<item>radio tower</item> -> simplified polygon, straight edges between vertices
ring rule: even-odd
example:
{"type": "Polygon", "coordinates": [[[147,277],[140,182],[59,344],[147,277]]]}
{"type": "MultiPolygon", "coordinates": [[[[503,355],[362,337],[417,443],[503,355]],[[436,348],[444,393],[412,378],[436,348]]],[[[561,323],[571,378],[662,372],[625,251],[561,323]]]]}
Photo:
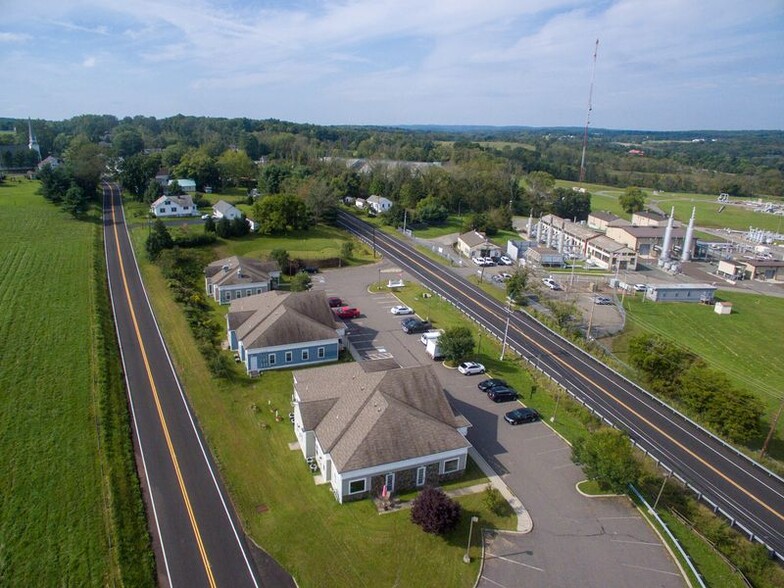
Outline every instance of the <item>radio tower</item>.
{"type": "Polygon", "coordinates": [[[592,94],[593,90],[598,49],[599,44],[599,40],[597,37],[595,44],[595,48],[593,56],[593,62],[590,86],[589,91],[587,115],[584,132],[579,178],[580,183],[584,182],[586,169],[585,166],[585,162],[589,127],[592,108],[592,94]]]}

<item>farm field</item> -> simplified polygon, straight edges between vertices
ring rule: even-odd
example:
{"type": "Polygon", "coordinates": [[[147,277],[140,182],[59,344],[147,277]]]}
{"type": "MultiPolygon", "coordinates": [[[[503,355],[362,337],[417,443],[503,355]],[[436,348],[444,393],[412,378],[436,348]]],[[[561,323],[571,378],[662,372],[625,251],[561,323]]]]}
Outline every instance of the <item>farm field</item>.
{"type": "MultiPolygon", "coordinates": [[[[513,517],[493,515],[484,507],[481,493],[459,499],[465,512],[461,526],[444,539],[426,534],[410,522],[408,510],[379,517],[369,500],[338,505],[327,486],[316,486],[300,452],[288,448],[296,439],[288,419],[275,422],[274,408],[285,414],[289,413],[292,378],[290,371],[269,372],[252,381],[239,373],[229,381],[212,378],[197,347],[180,308],[173,300],[158,269],[147,261],[141,250],[145,229],[137,228],[133,235],[146,287],[173,358],[245,529],[251,537],[293,574],[300,586],[390,585],[433,586],[473,586],[478,571],[479,541],[476,533],[471,550],[474,560],[469,566],[462,563],[470,515],[479,515],[485,527],[511,528],[516,524],[513,517]],[[438,577],[431,572],[439,569],[438,577]]],[[[304,240],[303,247],[314,248],[304,240]]]]}
{"type": "Polygon", "coordinates": [[[0,567],[0,584],[8,586],[58,586],[153,585],[153,563],[133,464],[125,400],[117,358],[99,345],[106,335],[114,342],[111,324],[104,330],[108,299],[101,300],[95,280],[103,280],[103,254],[97,217],[78,222],[35,193],[38,182],[10,179],[0,186],[0,285],[0,340],[4,341],[0,362],[0,567]]]}
{"type": "MultiPolygon", "coordinates": [[[[691,215],[692,208],[696,206],[696,224],[703,227],[714,228],[727,228],[746,231],[751,226],[773,231],[779,230],[783,225],[781,216],[756,212],[745,206],[727,205],[720,213],[721,204],[717,202],[716,195],[688,193],[665,193],[653,195],[651,190],[645,189],[647,203],[656,205],[668,213],[671,207],[675,206],[675,217],[686,224],[691,215]]],[[[618,203],[617,197],[624,192],[622,188],[590,184],[579,184],[575,182],[557,180],[556,185],[568,187],[581,185],[591,192],[592,211],[602,210],[614,213],[625,218],[629,216],[622,209],[618,203]]]]}
{"type": "MultiPolygon", "coordinates": [[[[626,360],[626,351],[629,339],[638,333],[647,332],[660,334],[697,354],[715,368],[725,372],[735,383],[760,397],[767,407],[767,417],[771,418],[778,406],[784,390],[784,365],[780,360],[781,351],[784,347],[784,331],[775,325],[784,325],[784,299],[719,290],[716,297],[733,303],[733,313],[727,317],[713,313],[713,307],[699,304],[642,302],[642,297],[626,297],[627,329],[613,341],[614,351],[622,360],[626,360]]],[[[779,423],[779,438],[784,437],[784,423],[779,423]]],[[[781,453],[772,455],[780,459],[784,458],[784,447],[781,453]]]]}

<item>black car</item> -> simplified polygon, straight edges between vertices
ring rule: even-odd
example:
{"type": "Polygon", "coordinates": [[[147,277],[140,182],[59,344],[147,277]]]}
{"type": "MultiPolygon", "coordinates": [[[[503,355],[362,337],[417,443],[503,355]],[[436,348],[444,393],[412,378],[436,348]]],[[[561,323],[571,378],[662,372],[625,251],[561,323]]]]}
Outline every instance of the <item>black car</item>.
{"type": "Polygon", "coordinates": [[[518,399],[518,393],[514,389],[507,387],[500,387],[492,388],[488,393],[488,398],[497,403],[503,402],[514,401],[518,399]]]}
{"type": "Polygon", "coordinates": [[[428,321],[423,321],[416,318],[411,317],[402,320],[401,324],[403,332],[410,334],[423,332],[429,330],[431,326],[428,321]]]}
{"type": "Polygon", "coordinates": [[[477,386],[481,391],[485,392],[489,392],[493,388],[501,386],[508,387],[508,384],[504,380],[496,378],[491,378],[480,381],[477,386]]]}
{"type": "Polygon", "coordinates": [[[504,420],[510,424],[513,425],[538,421],[540,417],[539,413],[534,408],[519,408],[505,414],[504,420]]]}

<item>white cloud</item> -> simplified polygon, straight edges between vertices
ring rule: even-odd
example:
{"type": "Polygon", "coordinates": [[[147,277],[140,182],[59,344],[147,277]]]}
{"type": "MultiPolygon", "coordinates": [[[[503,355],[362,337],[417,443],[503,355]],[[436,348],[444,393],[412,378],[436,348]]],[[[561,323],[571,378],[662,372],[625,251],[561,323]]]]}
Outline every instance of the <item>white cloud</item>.
{"type": "Polygon", "coordinates": [[[31,35],[22,33],[0,32],[0,43],[20,43],[25,42],[31,39],[32,37],[31,35]]]}
{"type": "Polygon", "coordinates": [[[96,66],[97,61],[96,57],[92,56],[87,56],[82,63],[82,66],[86,68],[92,68],[96,66]]]}

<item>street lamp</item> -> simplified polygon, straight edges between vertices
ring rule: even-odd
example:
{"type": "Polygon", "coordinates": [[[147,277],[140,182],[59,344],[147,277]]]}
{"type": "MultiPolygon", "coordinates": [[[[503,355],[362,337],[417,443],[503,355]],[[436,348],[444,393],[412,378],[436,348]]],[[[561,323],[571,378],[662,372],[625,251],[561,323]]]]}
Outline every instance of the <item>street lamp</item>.
{"type": "Polygon", "coordinates": [[[469,552],[471,543],[472,533],[473,524],[478,522],[479,518],[476,516],[472,516],[470,520],[469,534],[468,538],[468,542],[466,552],[463,557],[463,561],[467,564],[471,562],[470,554],[469,552]]]}

